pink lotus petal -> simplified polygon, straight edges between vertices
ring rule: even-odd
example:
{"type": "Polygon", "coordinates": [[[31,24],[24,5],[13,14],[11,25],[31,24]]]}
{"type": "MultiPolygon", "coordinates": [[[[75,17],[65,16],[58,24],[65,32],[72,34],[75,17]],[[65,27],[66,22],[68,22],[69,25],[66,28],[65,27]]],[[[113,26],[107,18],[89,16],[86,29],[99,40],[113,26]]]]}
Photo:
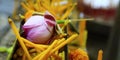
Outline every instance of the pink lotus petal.
{"type": "Polygon", "coordinates": [[[47,12],[46,12],[44,16],[34,15],[36,16],[31,16],[23,26],[23,29],[26,35],[27,35],[27,39],[35,43],[45,43],[49,41],[53,33],[53,28],[54,28],[56,24],[55,20],[53,16],[47,12]]]}
{"type": "Polygon", "coordinates": [[[55,26],[56,25],[55,18],[48,12],[46,12],[44,16],[46,22],[50,25],[55,26]]]}

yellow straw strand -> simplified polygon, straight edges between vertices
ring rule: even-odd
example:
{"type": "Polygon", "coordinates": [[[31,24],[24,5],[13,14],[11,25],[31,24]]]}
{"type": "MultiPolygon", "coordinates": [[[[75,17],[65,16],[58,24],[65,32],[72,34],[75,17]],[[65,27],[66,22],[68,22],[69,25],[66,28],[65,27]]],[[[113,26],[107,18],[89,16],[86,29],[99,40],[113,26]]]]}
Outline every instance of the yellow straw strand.
{"type": "Polygon", "coordinates": [[[34,49],[30,49],[29,52],[31,53],[37,51],[34,49]]]}
{"type": "Polygon", "coordinates": [[[58,12],[62,17],[62,14],[64,14],[64,11],[68,9],[66,8],[70,8],[68,7],[72,6],[72,3],[67,4],[59,7],[61,8],[59,9],[58,12]]]}
{"type": "Polygon", "coordinates": [[[84,37],[83,49],[86,50],[86,45],[88,32],[89,31],[85,30],[84,33],[83,39],[84,37]]]}
{"type": "Polygon", "coordinates": [[[65,60],[65,52],[63,50],[62,55],[62,60],[65,60]]]}
{"type": "Polygon", "coordinates": [[[26,54],[24,52],[22,59],[22,60],[26,60],[26,54]]]}
{"type": "Polygon", "coordinates": [[[61,44],[61,43],[65,41],[65,38],[62,38],[62,39],[58,41],[57,46],[61,44]]]}
{"type": "Polygon", "coordinates": [[[35,48],[37,53],[40,53],[44,50],[40,51],[42,50],[35,47],[34,50],[35,48]]]}
{"type": "Polygon", "coordinates": [[[36,57],[33,58],[33,60],[38,60],[40,56],[41,57],[40,59],[42,59],[43,60],[45,56],[45,53],[47,56],[48,54],[46,54],[46,53],[48,53],[50,49],[51,50],[57,42],[57,40],[56,40],[52,43],[53,44],[48,47],[48,49],[39,54],[36,57]],[[42,56],[42,57],[41,56],[42,56]]]}
{"type": "Polygon", "coordinates": [[[60,18],[56,15],[57,14],[53,12],[49,7],[44,4],[41,5],[52,14],[55,18],[56,19],[60,18]]]}
{"type": "Polygon", "coordinates": [[[25,16],[24,16],[20,14],[19,15],[21,19],[25,19],[25,16]]]}
{"type": "Polygon", "coordinates": [[[45,53],[45,51],[43,51],[43,52],[34,57],[32,60],[38,60],[39,57],[45,53]]]}
{"type": "Polygon", "coordinates": [[[21,39],[18,31],[15,25],[12,20],[13,19],[8,18],[9,23],[11,26],[13,30],[13,31],[18,39],[19,42],[24,51],[28,58],[30,60],[32,59],[24,43],[21,39]]]}
{"type": "Polygon", "coordinates": [[[35,44],[31,42],[26,39],[21,37],[21,38],[24,42],[29,44],[30,45],[32,46],[30,47],[35,47],[41,50],[45,50],[40,47],[48,48],[47,47],[49,46],[43,45],[38,44],[40,45],[36,44],[35,44]]]}
{"type": "Polygon", "coordinates": [[[72,9],[67,9],[67,10],[63,16],[61,17],[61,21],[62,20],[69,16],[70,13],[74,8],[76,4],[76,3],[70,8],[72,9]]]}
{"type": "Polygon", "coordinates": [[[27,3],[30,5],[31,9],[35,10],[34,9],[33,1],[31,1],[31,0],[27,3]]]}
{"type": "Polygon", "coordinates": [[[51,51],[50,53],[52,53],[58,50],[64,46],[68,43],[69,43],[73,40],[78,36],[78,34],[74,34],[62,43],[60,44],[51,51]]]}
{"type": "Polygon", "coordinates": [[[79,36],[80,45],[83,49],[84,48],[86,47],[84,46],[85,42],[84,35],[86,27],[86,21],[84,20],[85,21],[80,21],[79,24],[79,31],[80,35],[79,36]]]}
{"type": "Polygon", "coordinates": [[[41,56],[39,60],[43,60],[47,57],[48,57],[50,51],[51,51],[58,41],[59,40],[55,40],[48,48],[46,51],[46,53],[45,53],[41,56]]]}
{"type": "Polygon", "coordinates": [[[28,11],[31,10],[22,2],[21,4],[24,9],[28,11]]]}
{"type": "Polygon", "coordinates": [[[99,50],[98,55],[98,59],[96,60],[102,60],[103,55],[102,57],[103,54],[103,51],[101,50],[99,50]]]}
{"type": "Polygon", "coordinates": [[[30,10],[26,12],[25,15],[25,21],[32,16],[32,15],[34,11],[35,10],[30,10]]]}
{"type": "Polygon", "coordinates": [[[62,28],[62,32],[63,31],[70,21],[71,20],[66,20],[62,28]]]}
{"type": "Polygon", "coordinates": [[[34,6],[35,11],[40,11],[38,4],[35,3],[34,6]]]}
{"type": "Polygon", "coordinates": [[[60,55],[52,54],[52,56],[53,56],[55,60],[62,60],[62,57],[58,56],[60,55]]]}

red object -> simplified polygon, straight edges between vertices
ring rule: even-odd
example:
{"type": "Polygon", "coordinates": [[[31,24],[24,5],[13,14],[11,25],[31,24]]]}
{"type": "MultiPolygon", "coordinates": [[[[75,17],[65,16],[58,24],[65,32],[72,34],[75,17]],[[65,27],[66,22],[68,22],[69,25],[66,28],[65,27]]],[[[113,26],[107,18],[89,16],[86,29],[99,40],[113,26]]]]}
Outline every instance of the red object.
{"type": "Polygon", "coordinates": [[[101,17],[106,20],[110,20],[109,19],[114,17],[116,13],[116,8],[109,8],[105,9],[101,8],[95,9],[93,8],[89,5],[84,4],[82,1],[78,0],[78,5],[77,6],[79,11],[84,13],[86,17],[87,16],[94,17],[94,18],[99,17],[101,17]]]}

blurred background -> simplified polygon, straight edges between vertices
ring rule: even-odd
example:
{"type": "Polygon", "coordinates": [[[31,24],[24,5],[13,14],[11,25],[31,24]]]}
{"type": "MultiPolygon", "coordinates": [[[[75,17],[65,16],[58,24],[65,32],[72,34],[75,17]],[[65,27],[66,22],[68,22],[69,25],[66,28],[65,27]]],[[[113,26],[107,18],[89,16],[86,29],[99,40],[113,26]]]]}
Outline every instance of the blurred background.
{"type": "MultiPolygon", "coordinates": [[[[101,49],[104,51],[103,57],[104,59],[102,60],[120,60],[119,55],[120,55],[119,48],[119,42],[120,30],[119,32],[120,28],[119,26],[120,24],[119,19],[120,13],[119,15],[120,11],[118,8],[119,2],[119,0],[75,0],[76,3],[77,1],[77,5],[75,9],[76,9],[72,14],[76,15],[72,18],[94,18],[94,21],[87,21],[87,25],[85,26],[87,26],[88,34],[87,45],[87,49],[90,59],[91,60],[97,60],[97,58],[98,50],[101,49]]],[[[7,21],[8,16],[12,16],[15,12],[13,12],[17,9],[18,13],[19,12],[20,6],[20,1],[18,0],[0,0],[0,46],[5,47],[10,47],[15,39],[16,39],[15,36],[12,31],[8,23],[8,19],[7,21]]],[[[0,53],[0,60],[5,60],[5,58],[7,55],[7,53],[0,53]]],[[[18,20],[16,20],[14,21],[18,28],[19,28],[20,24],[20,21],[18,20]]]]}
{"type": "MultiPolygon", "coordinates": [[[[8,47],[12,46],[14,40],[16,39],[15,36],[12,31],[10,26],[9,25],[8,20],[8,16],[12,16],[13,12],[14,12],[15,2],[14,0],[0,0],[0,47],[5,47],[10,48],[8,47]]],[[[6,60],[7,54],[8,53],[2,53],[4,52],[0,53],[0,60],[6,60]]],[[[16,23],[17,27],[19,27],[20,22],[18,21],[14,22],[16,23]]]]}

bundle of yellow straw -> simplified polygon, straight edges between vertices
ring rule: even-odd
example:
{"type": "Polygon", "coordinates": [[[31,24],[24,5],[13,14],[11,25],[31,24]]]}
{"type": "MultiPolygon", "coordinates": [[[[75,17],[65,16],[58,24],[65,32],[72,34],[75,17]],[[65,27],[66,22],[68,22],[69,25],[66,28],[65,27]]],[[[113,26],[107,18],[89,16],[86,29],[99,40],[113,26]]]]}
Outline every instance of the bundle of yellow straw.
{"type": "MultiPolygon", "coordinates": [[[[65,25],[66,26],[67,26],[69,22],[68,21],[64,23],[62,27],[57,24],[58,29],[60,33],[57,39],[54,39],[52,43],[47,45],[43,44],[36,44],[32,42],[31,42],[25,38],[21,37],[18,31],[19,31],[12,20],[13,19],[8,18],[9,23],[11,26],[18,40],[18,43],[19,41],[21,47],[17,49],[18,52],[16,52],[16,54],[14,54],[13,58],[18,58],[18,56],[15,56],[18,54],[21,58],[21,60],[64,60],[65,58],[65,53],[64,51],[60,52],[59,51],[60,49],[66,45],[71,42],[78,37],[78,34],[76,33],[74,33],[66,39],[63,37],[66,36],[64,32],[65,25]],[[17,53],[19,52],[22,51],[24,52],[22,53],[17,53]]],[[[20,15],[20,17],[25,19],[25,20],[31,16],[35,13],[42,15],[43,15],[45,11],[49,11],[55,18],[57,20],[66,20],[76,5],[76,3],[72,4],[72,1],[70,0],[68,0],[66,4],[62,4],[62,2],[66,2],[67,1],[59,0],[46,0],[48,1],[44,0],[26,0],[23,2],[21,2],[21,4],[25,11],[24,15],[20,15]]],[[[89,60],[89,57],[86,51],[81,49],[78,49],[74,50],[70,50],[69,52],[72,57],[69,57],[70,60],[89,60]]],[[[80,46],[85,49],[86,47],[86,40],[85,36],[87,36],[87,32],[85,28],[86,28],[86,22],[85,20],[81,22],[80,21],[79,27],[80,27],[79,31],[80,33],[79,38],[80,46]]],[[[102,50],[100,50],[98,56],[98,60],[102,60],[102,52],[103,54],[102,50]]]]}

